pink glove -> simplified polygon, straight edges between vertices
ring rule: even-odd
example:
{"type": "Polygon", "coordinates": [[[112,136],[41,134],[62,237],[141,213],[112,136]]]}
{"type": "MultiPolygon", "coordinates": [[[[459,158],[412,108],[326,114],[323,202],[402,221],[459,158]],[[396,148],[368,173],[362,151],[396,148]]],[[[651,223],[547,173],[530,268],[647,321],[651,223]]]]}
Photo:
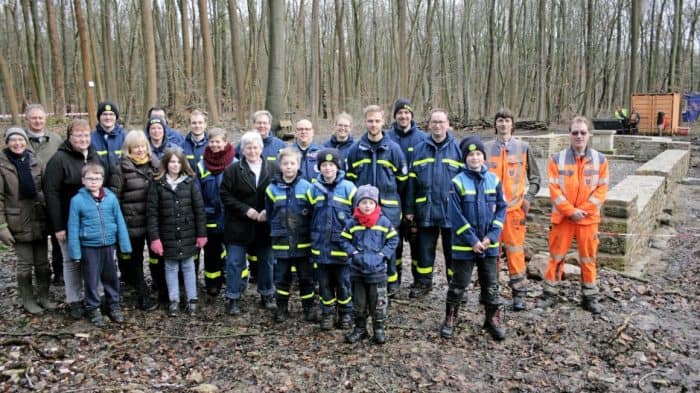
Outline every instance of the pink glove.
{"type": "Polygon", "coordinates": [[[204,247],[207,243],[208,240],[207,237],[197,237],[196,240],[196,247],[200,249],[204,247]]]}
{"type": "Polygon", "coordinates": [[[163,254],[163,247],[162,242],[158,239],[156,240],[151,241],[150,246],[151,250],[157,255],[162,256],[163,254]]]}

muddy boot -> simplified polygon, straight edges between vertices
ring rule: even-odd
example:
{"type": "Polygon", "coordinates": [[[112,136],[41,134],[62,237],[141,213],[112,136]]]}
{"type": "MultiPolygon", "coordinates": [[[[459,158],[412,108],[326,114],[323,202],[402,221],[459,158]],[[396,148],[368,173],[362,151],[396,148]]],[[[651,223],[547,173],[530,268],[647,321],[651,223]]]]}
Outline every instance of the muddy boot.
{"type": "Polygon", "coordinates": [[[74,302],[68,304],[68,312],[71,318],[77,320],[81,319],[84,315],[85,314],[85,310],[82,302],[74,302]]]}
{"type": "Polygon", "coordinates": [[[286,321],[287,320],[288,312],[288,303],[286,302],[277,302],[277,304],[274,316],[274,321],[277,323],[282,323],[286,321]]]}
{"type": "Polygon", "coordinates": [[[601,305],[598,302],[596,295],[590,295],[588,296],[584,296],[582,302],[582,307],[586,310],[590,312],[594,315],[598,315],[602,313],[603,309],[601,305]]]}
{"type": "Polygon", "coordinates": [[[500,318],[500,305],[485,305],[485,319],[483,327],[489,332],[494,340],[500,341],[505,338],[505,330],[501,327],[500,318]]]}
{"type": "Polygon", "coordinates": [[[273,295],[268,295],[270,296],[262,296],[261,299],[261,306],[267,310],[273,311],[277,308],[273,295]]]}
{"type": "Polygon", "coordinates": [[[526,310],[526,302],[525,304],[526,291],[514,290],[513,291],[512,305],[513,311],[522,311],[526,310]]]}
{"type": "Polygon", "coordinates": [[[139,309],[148,312],[153,311],[158,308],[158,304],[153,302],[148,294],[143,296],[139,297],[138,306],[139,309]]]}
{"type": "Polygon", "coordinates": [[[344,330],[349,328],[353,326],[352,325],[353,319],[351,314],[349,313],[344,313],[340,315],[339,328],[344,330]]]}
{"type": "Polygon", "coordinates": [[[232,316],[237,316],[241,314],[241,310],[238,299],[232,299],[228,301],[227,309],[227,313],[232,316]]]}
{"type": "Polygon", "coordinates": [[[366,318],[362,318],[358,317],[359,318],[355,318],[355,325],[352,332],[345,336],[346,342],[353,344],[358,342],[369,337],[369,333],[368,333],[366,325],[367,323],[366,318]]]}
{"type": "Polygon", "coordinates": [[[47,310],[54,310],[57,308],[57,304],[49,300],[50,270],[46,270],[44,271],[37,271],[37,303],[43,308],[47,310]]]}
{"type": "Polygon", "coordinates": [[[168,307],[168,316],[172,317],[176,317],[178,315],[179,309],[179,302],[175,301],[176,302],[170,302],[169,306],[168,307]]]}
{"type": "Polygon", "coordinates": [[[112,321],[119,324],[124,323],[124,316],[120,308],[114,308],[109,311],[109,316],[112,321]]]}
{"type": "Polygon", "coordinates": [[[88,312],[88,316],[90,320],[91,323],[95,326],[101,328],[105,326],[105,322],[101,312],[100,307],[96,307],[98,308],[93,309],[88,312]]]}
{"type": "Polygon", "coordinates": [[[327,314],[322,314],[320,325],[320,329],[325,331],[329,331],[333,329],[333,326],[334,318],[332,313],[325,313],[327,314]]]}
{"type": "Polygon", "coordinates": [[[418,299],[422,298],[426,296],[431,292],[433,286],[424,284],[416,283],[410,290],[409,294],[409,298],[418,298],[418,299]]]}
{"type": "Polygon", "coordinates": [[[303,307],[303,312],[305,321],[310,322],[317,322],[319,317],[318,314],[318,308],[312,303],[313,304],[305,305],[303,307]]]}
{"type": "Polygon", "coordinates": [[[373,322],[373,342],[376,344],[381,345],[385,343],[386,342],[385,331],[385,324],[384,320],[378,320],[373,322]]]}
{"type": "Polygon", "coordinates": [[[191,299],[187,304],[186,310],[188,315],[191,317],[195,317],[197,313],[198,305],[198,300],[196,299],[191,299]]]}
{"type": "Polygon", "coordinates": [[[445,318],[440,328],[440,333],[441,337],[448,339],[452,338],[454,333],[454,329],[458,316],[460,304],[446,303],[445,318]]]}
{"type": "Polygon", "coordinates": [[[537,304],[537,308],[540,309],[544,310],[548,309],[552,307],[558,303],[558,295],[546,292],[543,292],[537,304]]]}
{"type": "Polygon", "coordinates": [[[18,294],[20,302],[24,309],[31,314],[39,314],[43,312],[43,310],[37,303],[35,299],[33,290],[31,273],[20,273],[17,275],[18,289],[18,294]]]}

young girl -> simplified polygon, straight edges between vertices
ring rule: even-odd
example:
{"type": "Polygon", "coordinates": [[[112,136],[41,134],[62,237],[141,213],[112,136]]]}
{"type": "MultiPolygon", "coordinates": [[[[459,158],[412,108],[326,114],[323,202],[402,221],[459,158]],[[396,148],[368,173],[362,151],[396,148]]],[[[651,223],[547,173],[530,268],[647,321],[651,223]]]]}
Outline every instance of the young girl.
{"type": "Polygon", "coordinates": [[[147,225],[151,248],[155,253],[164,257],[167,284],[170,303],[168,312],[170,316],[176,316],[179,308],[179,291],[178,270],[182,270],[187,298],[187,312],[192,316],[196,314],[197,300],[197,290],[193,255],[207,243],[202,195],[195,184],[194,174],[181,150],[168,149],[165,153],[161,162],[161,168],[149,187],[147,207],[147,225]]]}

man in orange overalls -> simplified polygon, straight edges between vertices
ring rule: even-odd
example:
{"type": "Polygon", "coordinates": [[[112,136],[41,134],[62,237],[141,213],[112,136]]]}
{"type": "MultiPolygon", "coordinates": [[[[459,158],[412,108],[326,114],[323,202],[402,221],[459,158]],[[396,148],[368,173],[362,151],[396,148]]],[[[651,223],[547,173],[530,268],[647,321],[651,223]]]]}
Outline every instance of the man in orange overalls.
{"type": "Polygon", "coordinates": [[[510,279],[509,284],[512,291],[513,311],[521,311],[526,309],[525,298],[528,289],[524,249],[524,244],[526,232],[525,219],[529,209],[531,199],[536,195],[540,188],[540,177],[539,170],[526,142],[512,138],[514,123],[512,112],[506,108],[501,108],[495,115],[495,120],[496,139],[485,144],[487,158],[486,164],[491,172],[498,176],[503,186],[504,195],[507,203],[507,210],[505,224],[500,240],[505,250],[510,279]]]}
{"type": "Polygon", "coordinates": [[[569,127],[571,146],[567,149],[553,155],[549,160],[548,169],[549,187],[552,204],[551,228],[549,236],[550,259],[545,276],[544,291],[538,307],[543,308],[551,307],[558,300],[558,288],[563,272],[564,260],[574,238],[577,242],[581,272],[583,302],[582,307],[593,314],[601,314],[602,308],[597,301],[596,268],[596,257],[598,245],[598,226],[601,218],[600,211],[606,197],[609,182],[608,163],[604,155],[588,146],[591,127],[588,118],[578,116],[572,120],[569,127]]]}

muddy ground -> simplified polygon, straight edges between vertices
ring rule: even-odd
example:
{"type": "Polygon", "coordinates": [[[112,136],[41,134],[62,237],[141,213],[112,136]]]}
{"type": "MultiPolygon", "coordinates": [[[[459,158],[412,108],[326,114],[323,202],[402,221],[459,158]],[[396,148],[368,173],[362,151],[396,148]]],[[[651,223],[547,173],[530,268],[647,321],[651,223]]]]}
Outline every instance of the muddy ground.
{"type": "MultiPolygon", "coordinates": [[[[532,310],[542,282],[533,281],[527,312],[515,313],[505,309],[506,340],[497,344],[482,331],[483,312],[473,287],[454,339],[448,342],[439,337],[438,328],[442,318],[446,286],[441,258],[438,267],[435,290],[422,302],[407,299],[411,272],[406,272],[401,292],[389,309],[388,344],[379,347],[367,342],[352,346],[343,342],[344,331],[321,332],[317,326],[302,321],[299,301],[293,302],[291,319],[280,325],[273,324],[270,314],[258,308],[254,285],[245,296],[243,315],[234,319],[224,313],[223,297],[210,302],[202,295],[200,316],[168,318],[162,309],[149,313],[132,309],[136,299],[130,290],[123,291],[127,322],[122,325],[111,323],[103,329],[93,328],[88,321],[72,321],[62,310],[42,316],[28,316],[15,303],[14,255],[5,249],[0,254],[0,391],[101,392],[107,391],[182,392],[217,388],[221,391],[358,392],[451,391],[517,392],[572,391],[698,391],[700,387],[700,306],[699,302],[700,252],[700,186],[680,185],[667,207],[673,212],[669,230],[675,236],[650,238],[656,248],[649,250],[650,262],[641,280],[604,270],[600,274],[601,299],[606,312],[596,319],[578,306],[580,286],[576,281],[568,283],[564,292],[568,300],[545,312],[532,310]]],[[[62,299],[63,287],[52,288],[53,298],[62,299]]],[[[510,291],[502,288],[504,301],[510,302],[510,291]]],[[[688,176],[700,177],[697,165],[688,176]]],[[[501,282],[506,283],[506,271],[502,271],[501,282]]]]}

